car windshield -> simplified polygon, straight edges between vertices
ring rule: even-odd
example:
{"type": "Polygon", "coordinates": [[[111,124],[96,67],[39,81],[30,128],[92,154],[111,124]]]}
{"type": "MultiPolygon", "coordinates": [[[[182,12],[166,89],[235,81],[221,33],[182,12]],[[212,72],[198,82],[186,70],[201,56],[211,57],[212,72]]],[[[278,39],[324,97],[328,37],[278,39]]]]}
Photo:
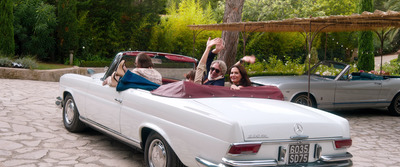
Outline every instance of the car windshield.
{"type": "MultiPolygon", "coordinates": [[[[162,75],[164,83],[167,83],[179,80],[185,79],[185,74],[191,70],[195,69],[197,63],[196,59],[186,56],[174,54],[157,52],[143,52],[150,56],[154,65],[154,69],[156,69],[162,75]]],[[[143,51],[129,51],[127,52],[122,52],[117,54],[104,75],[101,79],[103,80],[110,76],[114,72],[118,65],[121,60],[125,60],[125,66],[130,70],[136,68],[135,63],[136,55],[143,51]]]]}
{"type": "MultiPolygon", "coordinates": [[[[181,80],[185,79],[184,73],[185,74],[189,71],[195,69],[195,64],[190,62],[177,61],[176,59],[169,57],[163,56],[159,56],[155,55],[157,56],[151,57],[151,58],[154,65],[154,69],[155,69],[159,72],[160,72],[163,77],[164,78],[168,78],[172,79],[181,80]]],[[[134,68],[136,68],[135,63],[136,56],[129,56],[125,55],[122,59],[126,62],[125,64],[127,68],[131,70],[134,68]]]]}
{"type": "MultiPolygon", "coordinates": [[[[320,62],[311,68],[310,73],[311,75],[315,75],[327,78],[335,79],[346,67],[348,65],[336,62],[332,62],[328,61],[329,62],[320,62]]],[[[307,74],[306,72],[305,74],[307,74]]]]}

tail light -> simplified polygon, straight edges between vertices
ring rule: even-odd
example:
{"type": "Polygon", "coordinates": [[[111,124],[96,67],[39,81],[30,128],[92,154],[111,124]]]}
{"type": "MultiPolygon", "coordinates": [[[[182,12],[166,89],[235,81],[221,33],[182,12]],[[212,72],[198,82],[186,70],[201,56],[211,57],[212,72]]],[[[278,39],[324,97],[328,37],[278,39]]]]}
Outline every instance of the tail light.
{"type": "Polygon", "coordinates": [[[231,146],[228,153],[231,154],[237,155],[240,154],[254,154],[258,153],[259,150],[261,146],[261,143],[254,143],[252,144],[235,144],[231,145],[231,146]]]}
{"type": "Polygon", "coordinates": [[[344,148],[348,148],[352,145],[352,141],[351,139],[347,139],[345,140],[336,140],[334,141],[336,149],[344,148]]]}

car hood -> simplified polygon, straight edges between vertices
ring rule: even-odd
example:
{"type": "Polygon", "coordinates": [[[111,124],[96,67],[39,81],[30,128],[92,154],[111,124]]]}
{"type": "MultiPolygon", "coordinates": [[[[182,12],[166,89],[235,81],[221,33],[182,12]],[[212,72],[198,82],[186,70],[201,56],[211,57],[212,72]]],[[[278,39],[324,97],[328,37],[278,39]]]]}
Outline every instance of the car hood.
{"type": "Polygon", "coordinates": [[[219,117],[223,117],[238,124],[242,130],[243,136],[246,141],[284,140],[288,140],[292,137],[299,136],[307,136],[310,139],[332,138],[344,138],[349,137],[349,128],[348,121],[343,118],[320,110],[305,106],[283,101],[263,99],[235,98],[229,98],[229,102],[231,102],[228,106],[224,105],[227,100],[227,98],[205,98],[194,100],[212,109],[209,113],[219,117]],[[296,128],[299,124],[303,128],[303,132],[296,132],[296,128]]]}
{"type": "MultiPolygon", "coordinates": [[[[308,82],[308,75],[301,75],[299,76],[264,76],[252,77],[250,78],[251,82],[263,85],[272,85],[276,86],[281,84],[284,83],[304,83],[308,82]]],[[[331,80],[326,78],[311,75],[310,78],[310,82],[317,82],[331,80]]]]}

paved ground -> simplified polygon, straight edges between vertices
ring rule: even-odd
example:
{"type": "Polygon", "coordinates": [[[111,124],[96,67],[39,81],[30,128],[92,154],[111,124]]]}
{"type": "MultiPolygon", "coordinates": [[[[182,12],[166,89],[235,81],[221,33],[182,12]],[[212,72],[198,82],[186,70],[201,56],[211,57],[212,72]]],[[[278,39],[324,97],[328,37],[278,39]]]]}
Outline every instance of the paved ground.
{"type": "MultiPolygon", "coordinates": [[[[57,110],[54,104],[55,98],[58,94],[58,82],[48,82],[24,80],[20,80],[0,79],[0,167],[39,167],[68,166],[81,167],[114,166],[123,167],[128,166],[135,167],[139,167],[143,166],[143,154],[134,150],[119,142],[92,130],[79,134],[70,133],[65,130],[62,123],[61,112],[57,110]]],[[[353,161],[355,166],[377,166],[381,167],[390,166],[399,166],[400,162],[400,117],[396,117],[388,116],[385,110],[358,110],[354,111],[344,111],[332,112],[348,119],[350,123],[353,142],[353,146],[349,150],[354,156],[353,161]]]]}

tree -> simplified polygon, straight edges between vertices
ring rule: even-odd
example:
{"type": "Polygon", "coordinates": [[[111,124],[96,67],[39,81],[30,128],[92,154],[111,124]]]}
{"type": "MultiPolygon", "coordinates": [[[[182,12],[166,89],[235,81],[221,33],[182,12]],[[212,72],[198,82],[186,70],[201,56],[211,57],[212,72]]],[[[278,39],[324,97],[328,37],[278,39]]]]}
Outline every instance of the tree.
{"type": "Polygon", "coordinates": [[[26,55],[30,55],[35,56],[42,61],[51,59],[50,57],[54,55],[55,45],[55,36],[54,34],[56,26],[55,6],[44,3],[42,0],[20,0],[15,2],[14,13],[14,24],[15,52],[16,54],[21,56],[26,55]]]}
{"type": "Polygon", "coordinates": [[[396,11],[400,11],[400,0],[388,0],[388,2],[384,3],[384,7],[390,10],[396,11]]]}
{"type": "MultiPolygon", "coordinates": [[[[219,54],[219,59],[220,59],[226,62],[228,68],[230,68],[235,62],[237,49],[239,38],[239,32],[235,32],[223,31],[222,34],[222,38],[225,42],[225,49],[222,50],[219,54]]],[[[244,0],[226,0],[225,10],[224,15],[223,22],[225,23],[240,22],[242,18],[242,11],[244,3],[244,0]]]]}
{"type": "Polygon", "coordinates": [[[77,32],[78,28],[77,15],[77,0],[59,0],[58,3],[58,22],[59,20],[57,31],[58,42],[59,50],[58,48],[59,54],[62,57],[66,58],[70,51],[76,51],[78,47],[78,36],[77,32]]]}
{"type": "Polygon", "coordinates": [[[8,55],[14,55],[15,44],[14,43],[14,29],[13,24],[14,20],[13,9],[13,0],[2,0],[0,3],[0,53],[8,55]]]}
{"type": "MultiPolygon", "coordinates": [[[[362,31],[359,36],[358,43],[358,69],[361,70],[369,71],[374,69],[375,65],[374,64],[374,41],[373,32],[369,31],[362,31]]],[[[359,13],[366,11],[372,12],[373,10],[373,0],[360,0],[359,3],[359,13]]]]}
{"type": "Polygon", "coordinates": [[[180,8],[175,8],[176,5],[171,5],[171,8],[168,8],[167,15],[163,16],[159,25],[157,25],[153,28],[153,32],[150,44],[150,50],[181,54],[187,55],[191,55],[194,57],[200,58],[204,50],[207,39],[210,37],[214,38],[215,37],[220,36],[220,32],[212,31],[192,31],[186,26],[196,24],[215,24],[216,22],[213,18],[213,11],[210,5],[204,10],[202,8],[200,3],[193,0],[182,0],[178,6],[180,8]],[[196,35],[195,48],[193,50],[193,35],[196,35]]]}

